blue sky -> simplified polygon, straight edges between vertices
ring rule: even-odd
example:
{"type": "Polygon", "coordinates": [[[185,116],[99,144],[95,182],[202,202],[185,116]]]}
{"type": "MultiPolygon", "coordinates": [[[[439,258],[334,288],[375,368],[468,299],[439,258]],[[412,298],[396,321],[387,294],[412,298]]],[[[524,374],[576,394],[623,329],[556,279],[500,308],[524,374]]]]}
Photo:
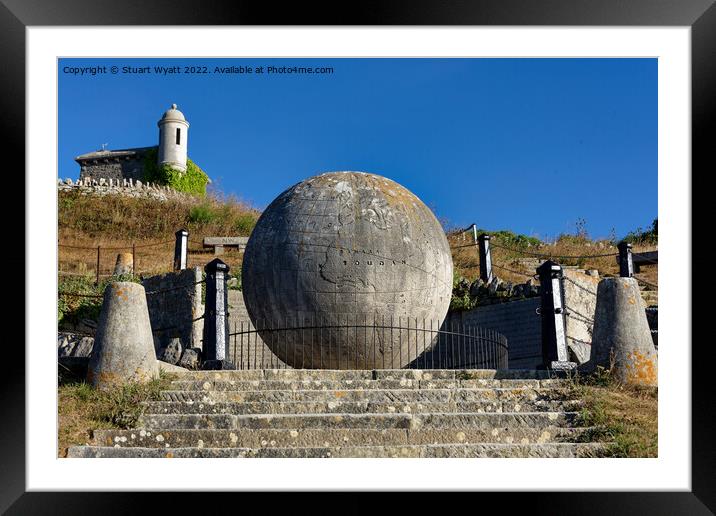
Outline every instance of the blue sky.
{"type": "Polygon", "coordinates": [[[618,237],[635,228],[648,226],[657,214],[657,59],[63,59],[59,61],[58,177],[78,178],[79,167],[73,158],[107,143],[109,149],[156,145],[158,136],[157,120],[173,101],[189,120],[188,155],[207,172],[218,187],[261,208],[292,184],[319,173],[338,170],[359,170],[387,176],[409,188],[450,225],[505,229],[546,238],[574,231],[577,219],[585,219],[590,236],[608,237],[613,227],[618,237]],[[110,66],[207,66],[212,73],[215,66],[333,66],[333,74],[136,74],[110,73],[110,66]],[[80,75],[62,72],[65,66],[82,67],[106,65],[108,74],[80,75]]]}

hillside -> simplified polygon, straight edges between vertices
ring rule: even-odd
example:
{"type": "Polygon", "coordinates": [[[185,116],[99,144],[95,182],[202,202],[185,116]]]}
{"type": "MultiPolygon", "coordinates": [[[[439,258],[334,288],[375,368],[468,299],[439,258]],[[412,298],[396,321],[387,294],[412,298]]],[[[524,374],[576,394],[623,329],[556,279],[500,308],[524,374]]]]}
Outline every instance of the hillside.
{"type": "MultiPolygon", "coordinates": [[[[261,212],[234,198],[221,198],[214,196],[173,199],[162,201],[144,198],[134,198],[116,195],[97,196],[81,195],[77,192],[59,192],[58,209],[59,271],[71,275],[95,275],[97,259],[97,247],[100,246],[100,276],[108,276],[112,273],[118,252],[131,252],[135,245],[135,269],[138,274],[154,274],[170,271],[172,267],[175,232],[182,228],[188,229],[190,242],[189,266],[204,265],[210,255],[200,247],[204,236],[249,236],[261,212]]],[[[240,268],[240,254],[235,251],[227,251],[223,258],[232,268],[240,268]]]]}

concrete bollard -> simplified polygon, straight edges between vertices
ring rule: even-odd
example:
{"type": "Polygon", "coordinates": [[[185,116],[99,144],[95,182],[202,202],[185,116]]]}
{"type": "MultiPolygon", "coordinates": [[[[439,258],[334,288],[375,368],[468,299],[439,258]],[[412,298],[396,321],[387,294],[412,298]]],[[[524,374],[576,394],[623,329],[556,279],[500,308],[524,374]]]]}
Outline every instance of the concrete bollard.
{"type": "Polygon", "coordinates": [[[115,282],[108,285],[104,293],[103,305],[95,338],[95,343],[88,370],[87,382],[100,389],[105,389],[132,381],[146,381],[158,376],[159,371],[154,347],[145,291],[142,285],[130,282],[115,282]]]}
{"type": "Polygon", "coordinates": [[[113,275],[117,275],[132,274],[134,267],[133,261],[133,257],[132,253],[119,253],[117,256],[116,262],[113,275]]]}
{"type": "Polygon", "coordinates": [[[612,355],[614,359],[614,374],[617,379],[627,384],[653,386],[657,386],[657,353],[654,346],[636,278],[604,278],[598,285],[590,362],[593,368],[600,366],[610,368],[612,355]]]}

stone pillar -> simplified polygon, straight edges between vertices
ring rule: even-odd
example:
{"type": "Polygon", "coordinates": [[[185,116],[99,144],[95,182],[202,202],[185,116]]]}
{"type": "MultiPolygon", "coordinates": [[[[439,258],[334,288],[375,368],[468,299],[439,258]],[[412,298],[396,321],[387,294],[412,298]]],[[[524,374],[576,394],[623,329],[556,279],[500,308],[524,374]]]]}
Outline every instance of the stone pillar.
{"type": "Polygon", "coordinates": [[[541,304],[540,309],[542,332],[542,346],[543,366],[547,368],[565,370],[576,368],[576,363],[569,361],[568,347],[567,347],[562,283],[563,273],[562,267],[557,263],[547,259],[540,267],[536,269],[540,279],[541,304]]]}
{"type": "Polygon", "coordinates": [[[217,258],[208,263],[205,267],[206,277],[206,298],[203,337],[203,349],[206,360],[203,365],[203,369],[231,369],[235,368],[228,360],[229,323],[228,318],[228,294],[227,283],[229,266],[221,260],[217,258]]]}
{"type": "Polygon", "coordinates": [[[174,264],[174,270],[177,271],[187,269],[188,237],[188,231],[184,229],[180,229],[175,234],[176,239],[175,243],[174,264]]]}
{"type": "Polygon", "coordinates": [[[618,245],[619,255],[619,259],[620,277],[632,277],[634,272],[634,268],[632,250],[632,244],[625,242],[620,242],[618,245]]]}
{"type": "Polygon", "coordinates": [[[480,269],[480,278],[488,285],[492,280],[493,276],[491,259],[490,240],[490,235],[482,234],[479,238],[479,247],[480,261],[479,265],[480,269]]]}
{"type": "Polygon", "coordinates": [[[656,386],[658,377],[657,372],[657,357],[640,293],[637,281],[633,278],[605,278],[598,285],[597,298],[590,364],[593,369],[599,366],[609,368],[613,364],[615,377],[626,384],[656,386]]]}
{"type": "Polygon", "coordinates": [[[107,389],[132,381],[143,382],[158,376],[159,371],[154,347],[145,291],[142,285],[131,282],[115,282],[108,285],[105,290],[102,308],[95,338],[95,342],[88,369],[87,381],[96,388],[107,389]]]}
{"type": "Polygon", "coordinates": [[[202,290],[203,284],[201,283],[202,279],[202,272],[200,267],[196,266],[194,269],[194,279],[195,281],[192,311],[194,321],[192,325],[192,332],[191,347],[196,348],[203,349],[202,340],[203,334],[204,320],[199,318],[205,313],[202,301],[202,290]]]}
{"type": "Polygon", "coordinates": [[[134,269],[133,257],[133,253],[119,253],[117,256],[116,262],[113,274],[117,276],[118,275],[132,274],[134,269]]]}

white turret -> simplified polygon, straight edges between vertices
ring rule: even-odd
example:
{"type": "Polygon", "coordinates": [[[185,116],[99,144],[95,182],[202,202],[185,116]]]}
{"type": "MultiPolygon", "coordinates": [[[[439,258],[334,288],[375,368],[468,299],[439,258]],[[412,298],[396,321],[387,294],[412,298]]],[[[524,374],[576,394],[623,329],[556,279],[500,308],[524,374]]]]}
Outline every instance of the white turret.
{"type": "Polygon", "coordinates": [[[183,171],[186,171],[188,132],[189,124],[182,113],[178,110],[176,104],[172,104],[171,108],[165,112],[158,123],[159,131],[158,160],[159,166],[166,164],[183,171]]]}

